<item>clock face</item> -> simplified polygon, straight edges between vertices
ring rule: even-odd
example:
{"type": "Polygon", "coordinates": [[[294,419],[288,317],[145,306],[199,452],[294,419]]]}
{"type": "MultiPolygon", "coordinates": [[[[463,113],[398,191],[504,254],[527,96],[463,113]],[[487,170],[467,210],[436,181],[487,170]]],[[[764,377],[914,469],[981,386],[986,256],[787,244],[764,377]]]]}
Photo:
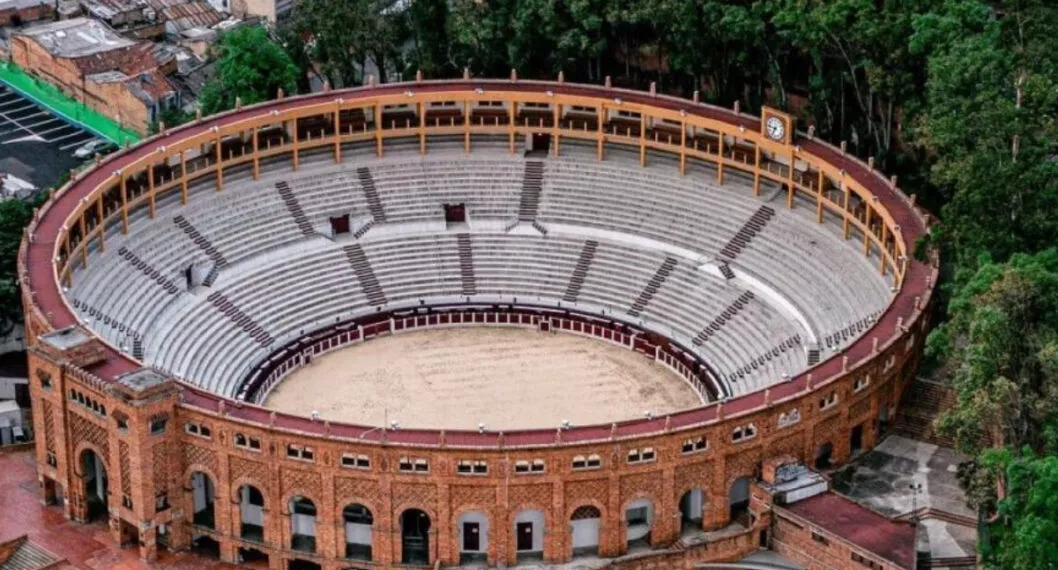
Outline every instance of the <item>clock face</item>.
{"type": "Polygon", "coordinates": [[[784,140],[785,130],[785,124],[783,120],[774,116],[767,119],[766,124],[766,130],[767,136],[773,140],[780,141],[784,140]]]}

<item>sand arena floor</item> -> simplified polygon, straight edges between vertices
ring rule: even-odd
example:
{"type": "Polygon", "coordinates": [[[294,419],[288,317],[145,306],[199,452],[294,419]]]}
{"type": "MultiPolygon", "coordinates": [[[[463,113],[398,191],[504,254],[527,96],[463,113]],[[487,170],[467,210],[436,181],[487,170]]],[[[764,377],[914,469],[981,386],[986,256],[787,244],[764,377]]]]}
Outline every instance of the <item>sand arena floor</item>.
{"type": "Polygon", "coordinates": [[[326,420],[378,425],[395,420],[407,428],[476,429],[481,422],[493,430],[558,427],[565,418],[579,426],[641,417],[646,409],[657,415],[701,405],[698,395],[680,376],[636,352],[601,341],[567,334],[547,333],[515,328],[458,328],[413,332],[379,338],[325,355],[282,381],[269,396],[265,405],[277,410],[303,415],[316,411],[326,420]]]}

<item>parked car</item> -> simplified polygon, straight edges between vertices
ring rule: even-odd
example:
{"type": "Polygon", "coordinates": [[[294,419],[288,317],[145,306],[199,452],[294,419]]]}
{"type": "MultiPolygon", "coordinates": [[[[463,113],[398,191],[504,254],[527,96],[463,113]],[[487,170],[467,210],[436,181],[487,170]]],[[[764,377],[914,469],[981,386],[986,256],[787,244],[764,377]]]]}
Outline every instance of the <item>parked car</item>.
{"type": "Polygon", "coordinates": [[[94,139],[75,149],[73,155],[79,159],[85,159],[90,158],[97,154],[107,154],[113,151],[118,147],[111,142],[104,139],[94,139]]]}

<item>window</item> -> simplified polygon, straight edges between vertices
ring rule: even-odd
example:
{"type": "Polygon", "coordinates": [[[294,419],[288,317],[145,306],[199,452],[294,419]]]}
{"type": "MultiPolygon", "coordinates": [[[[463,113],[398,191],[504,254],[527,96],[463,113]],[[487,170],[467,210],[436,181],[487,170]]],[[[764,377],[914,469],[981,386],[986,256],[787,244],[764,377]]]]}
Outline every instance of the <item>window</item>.
{"type": "Polygon", "coordinates": [[[52,376],[48,373],[42,370],[37,370],[37,376],[39,380],[41,388],[47,390],[51,390],[52,386],[52,376]]]}
{"type": "Polygon", "coordinates": [[[778,420],[778,427],[781,428],[787,427],[797,423],[801,420],[798,408],[794,408],[786,412],[780,414],[778,420]]]}
{"type": "Polygon", "coordinates": [[[645,525],[649,524],[649,513],[647,505],[626,510],[626,517],[628,526],[645,525]]]}
{"type": "Polygon", "coordinates": [[[811,533],[812,540],[821,544],[825,545],[829,545],[829,540],[821,534],[814,532],[811,533]]]}
{"type": "Polygon", "coordinates": [[[757,435],[757,429],[754,424],[751,423],[746,426],[739,426],[734,429],[732,435],[732,441],[737,442],[751,439],[757,435]]]}
{"type": "Polygon", "coordinates": [[[457,464],[457,473],[467,475],[485,475],[488,471],[487,462],[479,460],[474,461],[464,460],[460,460],[457,464]]]}
{"type": "Polygon", "coordinates": [[[167,510],[170,506],[168,500],[167,494],[163,493],[156,496],[156,500],[155,507],[156,512],[161,512],[167,510]]]}
{"type": "Polygon", "coordinates": [[[516,474],[543,473],[545,470],[545,462],[541,459],[536,459],[531,462],[527,460],[520,460],[515,462],[514,471],[516,474]]]}
{"type": "Polygon", "coordinates": [[[859,564],[864,566],[873,570],[883,570],[883,565],[857,553],[853,552],[851,555],[851,559],[859,564]]]}
{"type": "Polygon", "coordinates": [[[582,456],[574,456],[572,463],[572,468],[575,470],[597,469],[601,467],[601,457],[595,453],[586,457],[582,456]]]}
{"type": "Polygon", "coordinates": [[[165,430],[167,422],[167,419],[163,418],[156,418],[151,420],[149,426],[150,434],[154,435],[163,433],[165,430]]]}
{"type": "Polygon", "coordinates": [[[185,423],[185,432],[189,434],[198,436],[207,439],[211,439],[211,430],[207,424],[199,424],[192,422],[185,423]]]}
{"type": "Polygon", "coordinates": [[[628,450],[627,461],[630,464],[634,464],[649,463],[655,461],[656,457],[656,451],[652,448],[645,448],[641,450],[637,449],[628,450]]]}
{"type": "Polygon", "coordinates": [[[233,444],[237,447],[254,451],[260,451],[261,447],[260,440],[257,438],[251,436],[247,436],[241,433],[235,433],[233,440],[233,444]]]}
{"type": "Polygon", "coordinates": [[[835,406],[838,402],[838,396],[836,392],[833,392],[820,400],[819,406],[820,410],[826,410],[831,408],[835,406]]]}
{"type": "Polygon", "coordinates": [[[853,392],[857,393],[869,386],[870,382],[870,375],[857,379],[854,384],[853,392]]]}
{"type": "Polygon", "coordinates": [[[46,462],[49,466],[53,467],[57,467],[57,461],[56,457],[53,452],[49,451],[46,454],[46,462]]]}
{"type": "Polygon", "coordinates": [[[398,463],[399,471],[406,472],[429,473],[429,469],[428,462],[424,459],[401,457],[398,463]]]}
{"type": "Polygon", "coordinates": [[[118,430],[127,431],[128,429],[128,423],[127,418],[123,417],[116,417],[115,419],[117,427],[120,429],[118,430]]]}
{"type": "Polygon", "coordinates": [[[306,446],[304,447],[292,444],[288,444],[287,449],[287,456],[288,458],[312,462],[314,459],[314,452],[312,448],[306,446]]]}
{"type": "Polygon", "coordinates": [[[365,455],[356,455],[347,453],[342,455],[341,460],[341,466],[348,468],[365,469],[370,469],[370,459],[365,455]]]}
{"type": "Polygon", "coordinates": [[[123,495],[122,498],[122,506],[128,509],[132,509],[133,508],[133,504],[131,498],[127,495],[123,495]]]}
{"type": "Polygon", "coordinates": [[[690,438],[684,441],[681,447],[681,452],[686,455],[708,450],[708,441],[703,437],[698,437],[696,438],[690,438]]]}

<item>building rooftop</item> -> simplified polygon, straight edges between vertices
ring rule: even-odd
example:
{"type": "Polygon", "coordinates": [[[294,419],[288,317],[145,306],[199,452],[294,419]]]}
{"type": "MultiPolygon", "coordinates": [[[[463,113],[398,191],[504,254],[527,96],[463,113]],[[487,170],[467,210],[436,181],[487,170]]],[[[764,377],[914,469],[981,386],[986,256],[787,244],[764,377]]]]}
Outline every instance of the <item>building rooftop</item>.
{"type": "Polygon", "coordinates": [[[11,10],[16,10],[28,8],[41,5],[49,5],[52,3],[47,0],[0,0],[0,11],[11,10]]]}
{"type": "Polygon", "coordinates": [[[143,392],[150,389],[165,383],[167,380],[166,376],[155,370],[150,368],[141,368],[136,371],[119,376],[117,380],[120,384],[136,392],[143,392]]]}
{"type": "Polygon", "coordinates": [[[59,350],[64,350],[78,346],[94,338],[86,333],[86,331],[76,326],[70,326],[40,336],[39,340],[59,350]]]}
{"type": "Polygon", "coordinates": [[[54,56],[69,58],[79,58],[117,49],[127,48],[136,45],[135,41],[122,37],[99,21],[86,18],[75,18],[31,27],[21,30],[17,35],[31,37],[54,56]]]}
{"type": "Polygon", "coordinates": [[[883,558],[909,570],[915,567],[916,557],[916,529],[912,523],[892,520],[836,493],[829,492],[808,498],[780,508],[879,557],[883,558]]]}

